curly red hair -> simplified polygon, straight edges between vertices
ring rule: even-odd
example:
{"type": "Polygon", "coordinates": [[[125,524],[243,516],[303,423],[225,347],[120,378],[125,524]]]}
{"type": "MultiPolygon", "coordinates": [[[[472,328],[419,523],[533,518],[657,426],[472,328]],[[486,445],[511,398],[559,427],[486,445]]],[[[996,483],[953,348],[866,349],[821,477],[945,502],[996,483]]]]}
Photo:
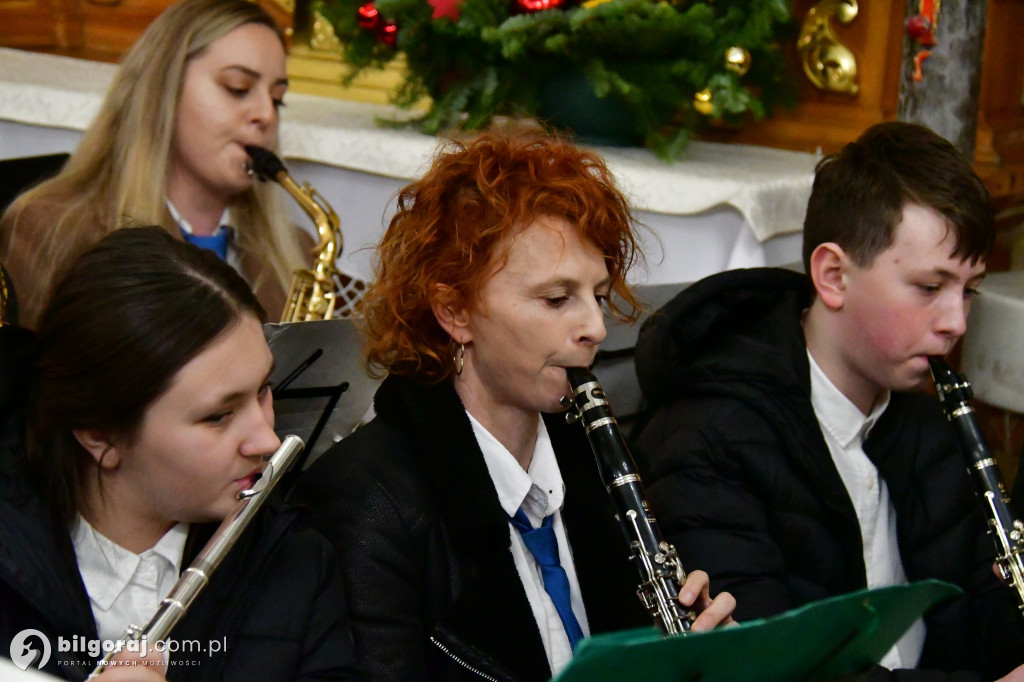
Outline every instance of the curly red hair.
{"type": "Polygon", "coordinates": [[[471,308],[476,302],[476,296],[507,255],[506,240],[544,216],[564,219],[605,256],[612,282],[611,313],[620,320],[635,321],[640,307],[624,278],[640,256],[631,210],[602,159],[563,140],[535,132],[517,131],[502,133],[485,133],[466,142],[451,141],[436,157],[425,175],[399,192],[397,211],[376,251],[374,283],[360,305],[368,340],[363,350],[369,372],[378,376],[388,372],[436,382],[452,376],[452,340],[433,315],[432,304],[438,295],[438,284],[444,284],[450,301],[471,308]]]}

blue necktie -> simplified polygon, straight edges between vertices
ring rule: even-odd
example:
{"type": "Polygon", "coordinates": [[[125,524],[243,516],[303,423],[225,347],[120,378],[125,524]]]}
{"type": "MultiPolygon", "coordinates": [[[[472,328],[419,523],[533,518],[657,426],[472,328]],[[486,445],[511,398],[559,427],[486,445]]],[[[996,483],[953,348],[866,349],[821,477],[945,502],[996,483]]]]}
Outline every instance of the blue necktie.
{"type": "Polygon", "coordinates": [[[509,517],[510,521],[520,534],[525,544],[541,568],[541,572],[545,590],[549,595],[562,622],[573,650],[584,637],[581,627],[571,607],[569,582],[566,574],[560,563],[557,541],[552,526],[552,516],[545,517],[541,527],[534,529],[520,507],[514,517],[509,517]]]}
{"type": "Polygon", "coordinates": [[[232,229],[228,227],[221,227],[214,235],[208,236],[195,235],[182,230],[182,235],[185,240],[201,248],[214,251],[222,261],[227,259],[227,248],[230,241],[232,229]]]}

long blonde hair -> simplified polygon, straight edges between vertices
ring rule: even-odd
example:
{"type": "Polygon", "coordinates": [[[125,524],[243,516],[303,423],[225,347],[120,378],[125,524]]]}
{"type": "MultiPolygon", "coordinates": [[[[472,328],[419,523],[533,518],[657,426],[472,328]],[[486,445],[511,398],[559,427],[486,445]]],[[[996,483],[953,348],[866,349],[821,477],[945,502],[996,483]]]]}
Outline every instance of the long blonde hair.
{"type": "MultiPolygon", "coordinates": [[[[159,224],[176,236],[179,232],[166,207],[166,181],[175,125],[175,118],[187,64],[220,37],[241,26],[253,23],[269,26],[285,44],[279,27],[261,7],[247,0],[185,0],[168,8],[152,23],[125,56],[98,113],[86,131],[78,147],[57,176],[22,195],[11,207],[9,242],[15,242],[20,215],[33,206],[44,206],[53,220],[39,250],[21,257],[33,259],[32,275],[36,280],[35,297],[45,297],[62,265],[108,232],[126,224],[159,224]]],[[[241,226],[236,243],[240,250],[262,263],[268,264],[286,292],[294,269],[303,259],[296,230],[289,228],[285,211],[271,187],[258,183],[231,201],[233,219],[241,226]]],[[[261,283],[249,282],[255,288],[261,283]]]]}

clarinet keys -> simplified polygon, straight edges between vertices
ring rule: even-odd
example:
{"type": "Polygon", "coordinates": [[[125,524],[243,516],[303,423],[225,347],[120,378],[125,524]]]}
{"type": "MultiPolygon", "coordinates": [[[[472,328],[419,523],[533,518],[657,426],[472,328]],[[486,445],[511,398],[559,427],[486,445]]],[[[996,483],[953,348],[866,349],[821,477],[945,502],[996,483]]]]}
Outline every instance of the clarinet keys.
{"type": "Polygon", "coordinates": [[[641,573],[637,595],[657,625],[665,634],[681,634],[690,630],[695,614],[678,603],[678,595],[686,576],[675,548],[663,539],[654,517],[651,513],[635,463],[618,426],[604,392],[594,375],[585,368],[566,368],[574,399],[565,399],[562,404],[569,408],[566,419],[570,423],[581,422],[595,457],[601,478],[613,501],[617,518],[631,553],[630,559],[641,573]]]}

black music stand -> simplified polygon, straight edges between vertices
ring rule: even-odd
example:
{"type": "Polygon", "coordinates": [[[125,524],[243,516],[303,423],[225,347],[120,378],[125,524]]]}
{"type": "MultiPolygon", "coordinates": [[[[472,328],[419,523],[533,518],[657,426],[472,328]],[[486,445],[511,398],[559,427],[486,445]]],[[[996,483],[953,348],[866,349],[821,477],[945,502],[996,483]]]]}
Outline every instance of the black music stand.
{"type": "Polygon", "coordinates": [[[276,364],[270,379],[274,386],[275,430],[279,435],[296,434],[305,441],[306,447],[290,473],[296,475],[333,444],[350,433],[361,424],[371,409],[373,395],[381,381],[367,376],[359,359],[363,337],[350,318],[264,325],[264,331],[276,364]]]}
{"type": "Polygon", "coordinates": [[[45,180],[54,176],[59,172],[70,155],[65,152],[45,155],[13,158],[0,160],[0,212],[1,214],[18,195],[45,180]]]}

